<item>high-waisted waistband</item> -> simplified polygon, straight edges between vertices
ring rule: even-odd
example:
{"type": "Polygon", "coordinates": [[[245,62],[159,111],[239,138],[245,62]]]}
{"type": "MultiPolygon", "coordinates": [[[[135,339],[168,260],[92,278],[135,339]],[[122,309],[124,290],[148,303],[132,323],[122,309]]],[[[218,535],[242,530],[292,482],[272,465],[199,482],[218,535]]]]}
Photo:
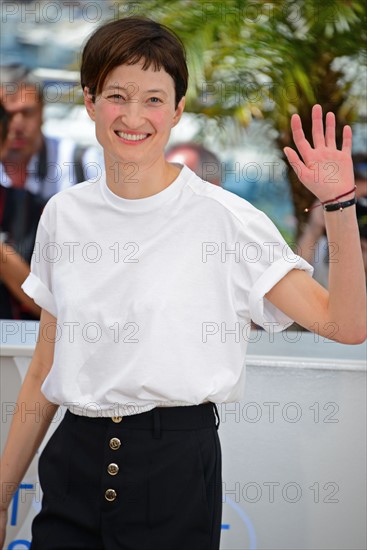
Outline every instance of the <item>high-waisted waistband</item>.
{"type": "Polygon", "coordinates": [[[214,426],[218,429],[220,421],[216,404],[211,402],[192,406],[166,407],[157,407],[147,412],[133,415],[118,417],[91,417],[75,415],[68,410],[65,416],[65,420],[71,420],[80,424],[87,423],[111,424],[113,422],[134,429],[149,430],[153,430],[156,434],[162,430],[190,430],[206,428],[214,426]]]}

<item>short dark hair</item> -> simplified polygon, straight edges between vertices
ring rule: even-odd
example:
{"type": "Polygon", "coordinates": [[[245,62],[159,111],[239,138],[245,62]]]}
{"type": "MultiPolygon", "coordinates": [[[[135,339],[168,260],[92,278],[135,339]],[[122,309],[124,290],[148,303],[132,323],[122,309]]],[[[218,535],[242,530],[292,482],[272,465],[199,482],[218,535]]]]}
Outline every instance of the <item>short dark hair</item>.
{"type": "Polygon", "coordinates": [[[164,69],[173,79],[175,87],[175,97],[176,109],[180,100],[186,93],[188,82],[188,73],[185,49],[182,42],[176,34],[165,26],[148,18],[131,16],[107,23],[98,28],[89,38],[82,52],[81,69],[81,84],[82,88],[88,87],[91,94],[95,96],[100,94],[108,74],[116,67],[124,64],[133,65],[143,61],[143,71],[152,66],[156,70],[164,69]]]}
{"type": "Polygon", "coordinates": [[[0,66],[0,86],[7,86],[11,84],[9,88],[9,96],[18,92],[23,86],[25,91],[31,86],[35,88],[36,96],[40,103],[43,103],[44,84],[42,80],[35,76],[30,68],[20,63],[12,63],[12,64],[0,66]]]}

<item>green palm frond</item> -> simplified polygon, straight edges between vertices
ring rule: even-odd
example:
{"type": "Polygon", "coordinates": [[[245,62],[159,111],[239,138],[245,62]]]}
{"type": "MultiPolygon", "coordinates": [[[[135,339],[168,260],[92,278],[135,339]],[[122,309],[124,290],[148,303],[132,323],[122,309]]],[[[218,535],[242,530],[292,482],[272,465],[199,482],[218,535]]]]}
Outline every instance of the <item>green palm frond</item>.
{"type": "MultiPolygon", "coordinates": [[[[367,8],[365,0],[330,0],[323,2],[319,0],[231,0],[210,2],[193,0],[142,0],[136,3],[140,15],[146,15],[172,28],[181,38],[187,50],[190,79],[186,110],[201,114],[205,120],[212,118],[219,127],[221,117],[227,126],[229,116],[239,125],[245,127],[255,118],[270,119],[277,132],[279,146],[291,145],[289,126],[291,114],[298,112],[306,122],[310,117],[311,106],[316,102],[337,115],[340,126],[366,116],[366,89],[367,43],[367,8]],[[349,74],[351,65],[357,67],[358,77],[349,74]]],[[[299,203],[295,200],[297,213],[302,212],[302,201],[308,204],[309,198],[306,193],[299,203]]],[[[125,13],[128,2],[121,0],[121,14],[125,13]]],[[[294,194],[305,192],[292,182],[294,194]]],[[[311,132],[305,123],[305,133],[309,138],[311,132]]]]}

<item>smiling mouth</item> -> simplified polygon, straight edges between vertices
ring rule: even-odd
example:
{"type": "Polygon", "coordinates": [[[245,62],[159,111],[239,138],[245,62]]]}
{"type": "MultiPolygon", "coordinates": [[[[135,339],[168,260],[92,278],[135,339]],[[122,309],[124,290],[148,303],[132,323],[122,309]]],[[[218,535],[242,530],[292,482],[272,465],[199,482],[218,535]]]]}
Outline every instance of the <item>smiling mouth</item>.
{"type": "Polygon", "coordinates": [[[134,134],[116,131],[116,135],[121,138],[127,141],[135,142],[144,140],[152,134],[134,134]]]}
{"type": "Polygon", "coordinates": [[[24,137],[18,136],[10,140],[10,145],[9,143],[10,148],[15,148],[22,147],[27,144],[27,140],[24,137]]]}

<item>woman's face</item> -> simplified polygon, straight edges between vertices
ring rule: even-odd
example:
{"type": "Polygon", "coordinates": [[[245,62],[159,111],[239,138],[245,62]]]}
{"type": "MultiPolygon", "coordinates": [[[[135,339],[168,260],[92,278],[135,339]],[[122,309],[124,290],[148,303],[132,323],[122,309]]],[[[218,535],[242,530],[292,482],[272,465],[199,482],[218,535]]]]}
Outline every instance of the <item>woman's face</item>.
{"type": "Polygon", "coordinates": [[[120,65],[111,72],[106,79],[102,92],[93,103],[85,91],[85,102],[90,117],[96,122],[96,137],[104,149],[106,167],[119,163],[135,163],[142,168],[148,168],[159,162],[164,162],[164,149],[169,138],[171,129],[178,123],[183,112],[185,100],[182,98],[176,110],[175,105],[175,91],[174,82],[170,75],[163,69],[156,71],[151,67],[146,70],[142,70],[143,63],[132,65],[120,65]]]}

